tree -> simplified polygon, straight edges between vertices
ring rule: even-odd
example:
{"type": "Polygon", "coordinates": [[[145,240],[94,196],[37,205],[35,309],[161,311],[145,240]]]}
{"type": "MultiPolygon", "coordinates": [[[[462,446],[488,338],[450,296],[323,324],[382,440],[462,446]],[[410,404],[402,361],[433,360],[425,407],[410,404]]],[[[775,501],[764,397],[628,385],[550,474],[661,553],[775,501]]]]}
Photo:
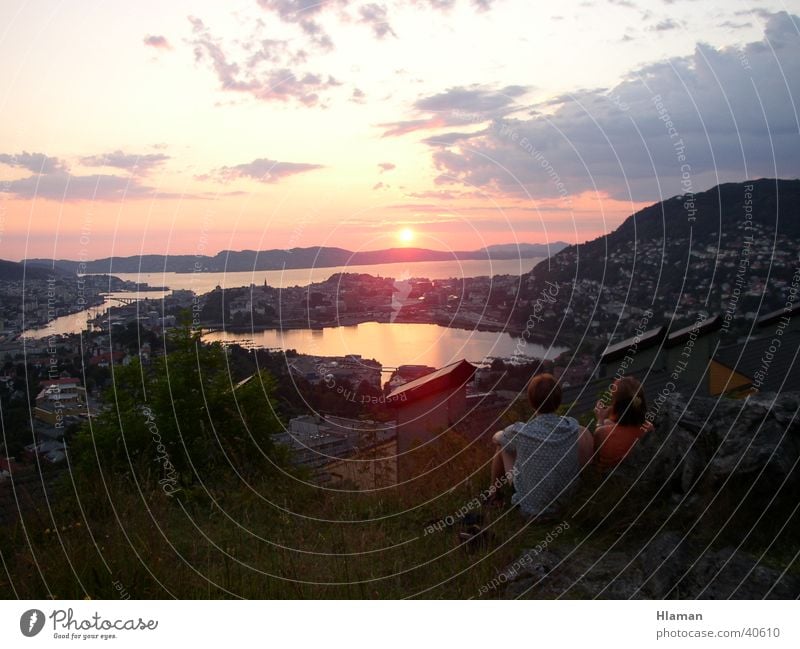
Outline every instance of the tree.
{"type": "Polygon", "coordinates": [[[105,394],[106,407],[79,432],[72,449],[74,464],[85,472],[106,471],[135,472],[140,479],[187,486],[200,479],[205,483],[221,479],[226,475],[240,475],[268,470],[273,464],[282,462],[281,453],[272,444],[272,434],[283,429],[273,407],[274,380],[265,372],[255,374],[240,387],[230,373],[226,353],[219,343],[203,344],[198,333],[193,333],[187,324],[167,334],[165,355],[146,368],[136,359],[128,367],[114,366],[112,384],[105,394]]]}

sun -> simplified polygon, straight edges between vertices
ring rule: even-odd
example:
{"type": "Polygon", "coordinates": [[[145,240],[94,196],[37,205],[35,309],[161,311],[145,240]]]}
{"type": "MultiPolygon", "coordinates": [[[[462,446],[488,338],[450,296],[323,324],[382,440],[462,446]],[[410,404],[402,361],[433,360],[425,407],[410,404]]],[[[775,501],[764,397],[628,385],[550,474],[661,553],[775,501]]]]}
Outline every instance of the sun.
{"type": "Polygon", "coordinates": [[[400,230],[397,234],[398,239],[401,243],[406,245],[412,243],[415,237],[414,231],[410,227],[405,227],[400,230]]]}

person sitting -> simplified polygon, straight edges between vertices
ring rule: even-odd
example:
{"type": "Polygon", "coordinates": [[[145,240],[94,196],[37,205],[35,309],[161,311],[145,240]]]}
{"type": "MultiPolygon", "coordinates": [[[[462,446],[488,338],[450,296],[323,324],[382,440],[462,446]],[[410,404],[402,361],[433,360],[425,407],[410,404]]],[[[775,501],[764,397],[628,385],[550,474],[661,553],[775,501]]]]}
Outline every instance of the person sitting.
{"type": "Polygon", "coordinates": [[[645,395],[641,383],[633,377],[627,376],[616,380],[611,388],[612,400],[608,407],[603,407],[600,402],[595,409],[598,424],[594,434],[594,444],[597,467],[603,470],[616,466],[627,456],[639,439],[652,429],[652,424],[646,420],[647,406],[645,395]]]}
{"type": "Polygon", "coordinates": [[[517,422],[496,433],[492,438],[497,447],[492,463],[492,485],[513,484],[514,492],[511,502],[519,507],[523,514],[535,517],[548,517],[556,514],[575,482],[581,467],[591,459],[593,448],[592,435],[572,417],[562,416],[556,413],[562,398],[562,389],[551,374],[539,374],[530,379],[526,392],[534,413],[529,422],[517,422]]]}

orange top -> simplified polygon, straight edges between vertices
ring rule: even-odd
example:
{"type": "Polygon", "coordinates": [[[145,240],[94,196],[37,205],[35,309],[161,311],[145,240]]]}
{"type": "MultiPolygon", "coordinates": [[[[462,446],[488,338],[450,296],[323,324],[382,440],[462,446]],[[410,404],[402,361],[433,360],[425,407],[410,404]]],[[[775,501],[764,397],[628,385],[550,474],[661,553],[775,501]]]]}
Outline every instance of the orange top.
{"type": "Polygon", "coordinates": [[[597,465],[601,468],[609,468],[615,466],[625,458],[639,439],[653,428],[651,422],[646,422],[640,426],[630,425],[609,424],[598,427],[595,432],[594,437],[597,456],[597,465]]]}

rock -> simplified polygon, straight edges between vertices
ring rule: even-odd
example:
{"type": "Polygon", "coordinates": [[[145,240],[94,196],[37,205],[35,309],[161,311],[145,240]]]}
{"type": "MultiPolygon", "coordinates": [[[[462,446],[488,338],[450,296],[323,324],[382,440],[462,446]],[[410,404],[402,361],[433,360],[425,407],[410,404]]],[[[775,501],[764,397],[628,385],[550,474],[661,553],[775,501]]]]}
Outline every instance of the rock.
{"type": "Polygon", "coordinates": [[[769,539],[774,532],[770,527],[784,521],[791,526],[782,531],[784,538],[796,538],[796,520],[793,516],[796,500],[792,494],[800,493],[800,394],[784,393],[780,395],[758,395],[747,400],[696,398],[687,406],[681,394],[671,394],[661,405],[653,432],[645,436],[613,474],[585,480],[583,491],[576,496],[576,528],[583,521],[590,536],[567,547],[558,543],[505,574],[502,597],[555,598],[727,598],[747,599],[800,597],[800,575],[782,570],[786,561],[767,557],[762,560],[740,549],[708,550],[709,544],[723,542],[740,548],[762,535],[769,539]]]}
{"type": "Polygon", "coordinates": [[[800,577],[794,574],[784,574],[780,571],[758,564],[755,558],[742,552],[728,548],[720,551],[707,553],[698,560],[684,578],[677,584],[676,595],[683,599],[764,599],[795,599],[800,597],[800,577]]]}
{"type": "Polygon", "coordinates": [[[687,569],[690,562],[690,556],[688,545],[682,533],[675,531],[671,531],[660,535],[651,541],[642,551],[639,561],[646,576],[644,582],[640,586],[646,596],[653,599],[663,599],[667,598],[687,569]]]}

